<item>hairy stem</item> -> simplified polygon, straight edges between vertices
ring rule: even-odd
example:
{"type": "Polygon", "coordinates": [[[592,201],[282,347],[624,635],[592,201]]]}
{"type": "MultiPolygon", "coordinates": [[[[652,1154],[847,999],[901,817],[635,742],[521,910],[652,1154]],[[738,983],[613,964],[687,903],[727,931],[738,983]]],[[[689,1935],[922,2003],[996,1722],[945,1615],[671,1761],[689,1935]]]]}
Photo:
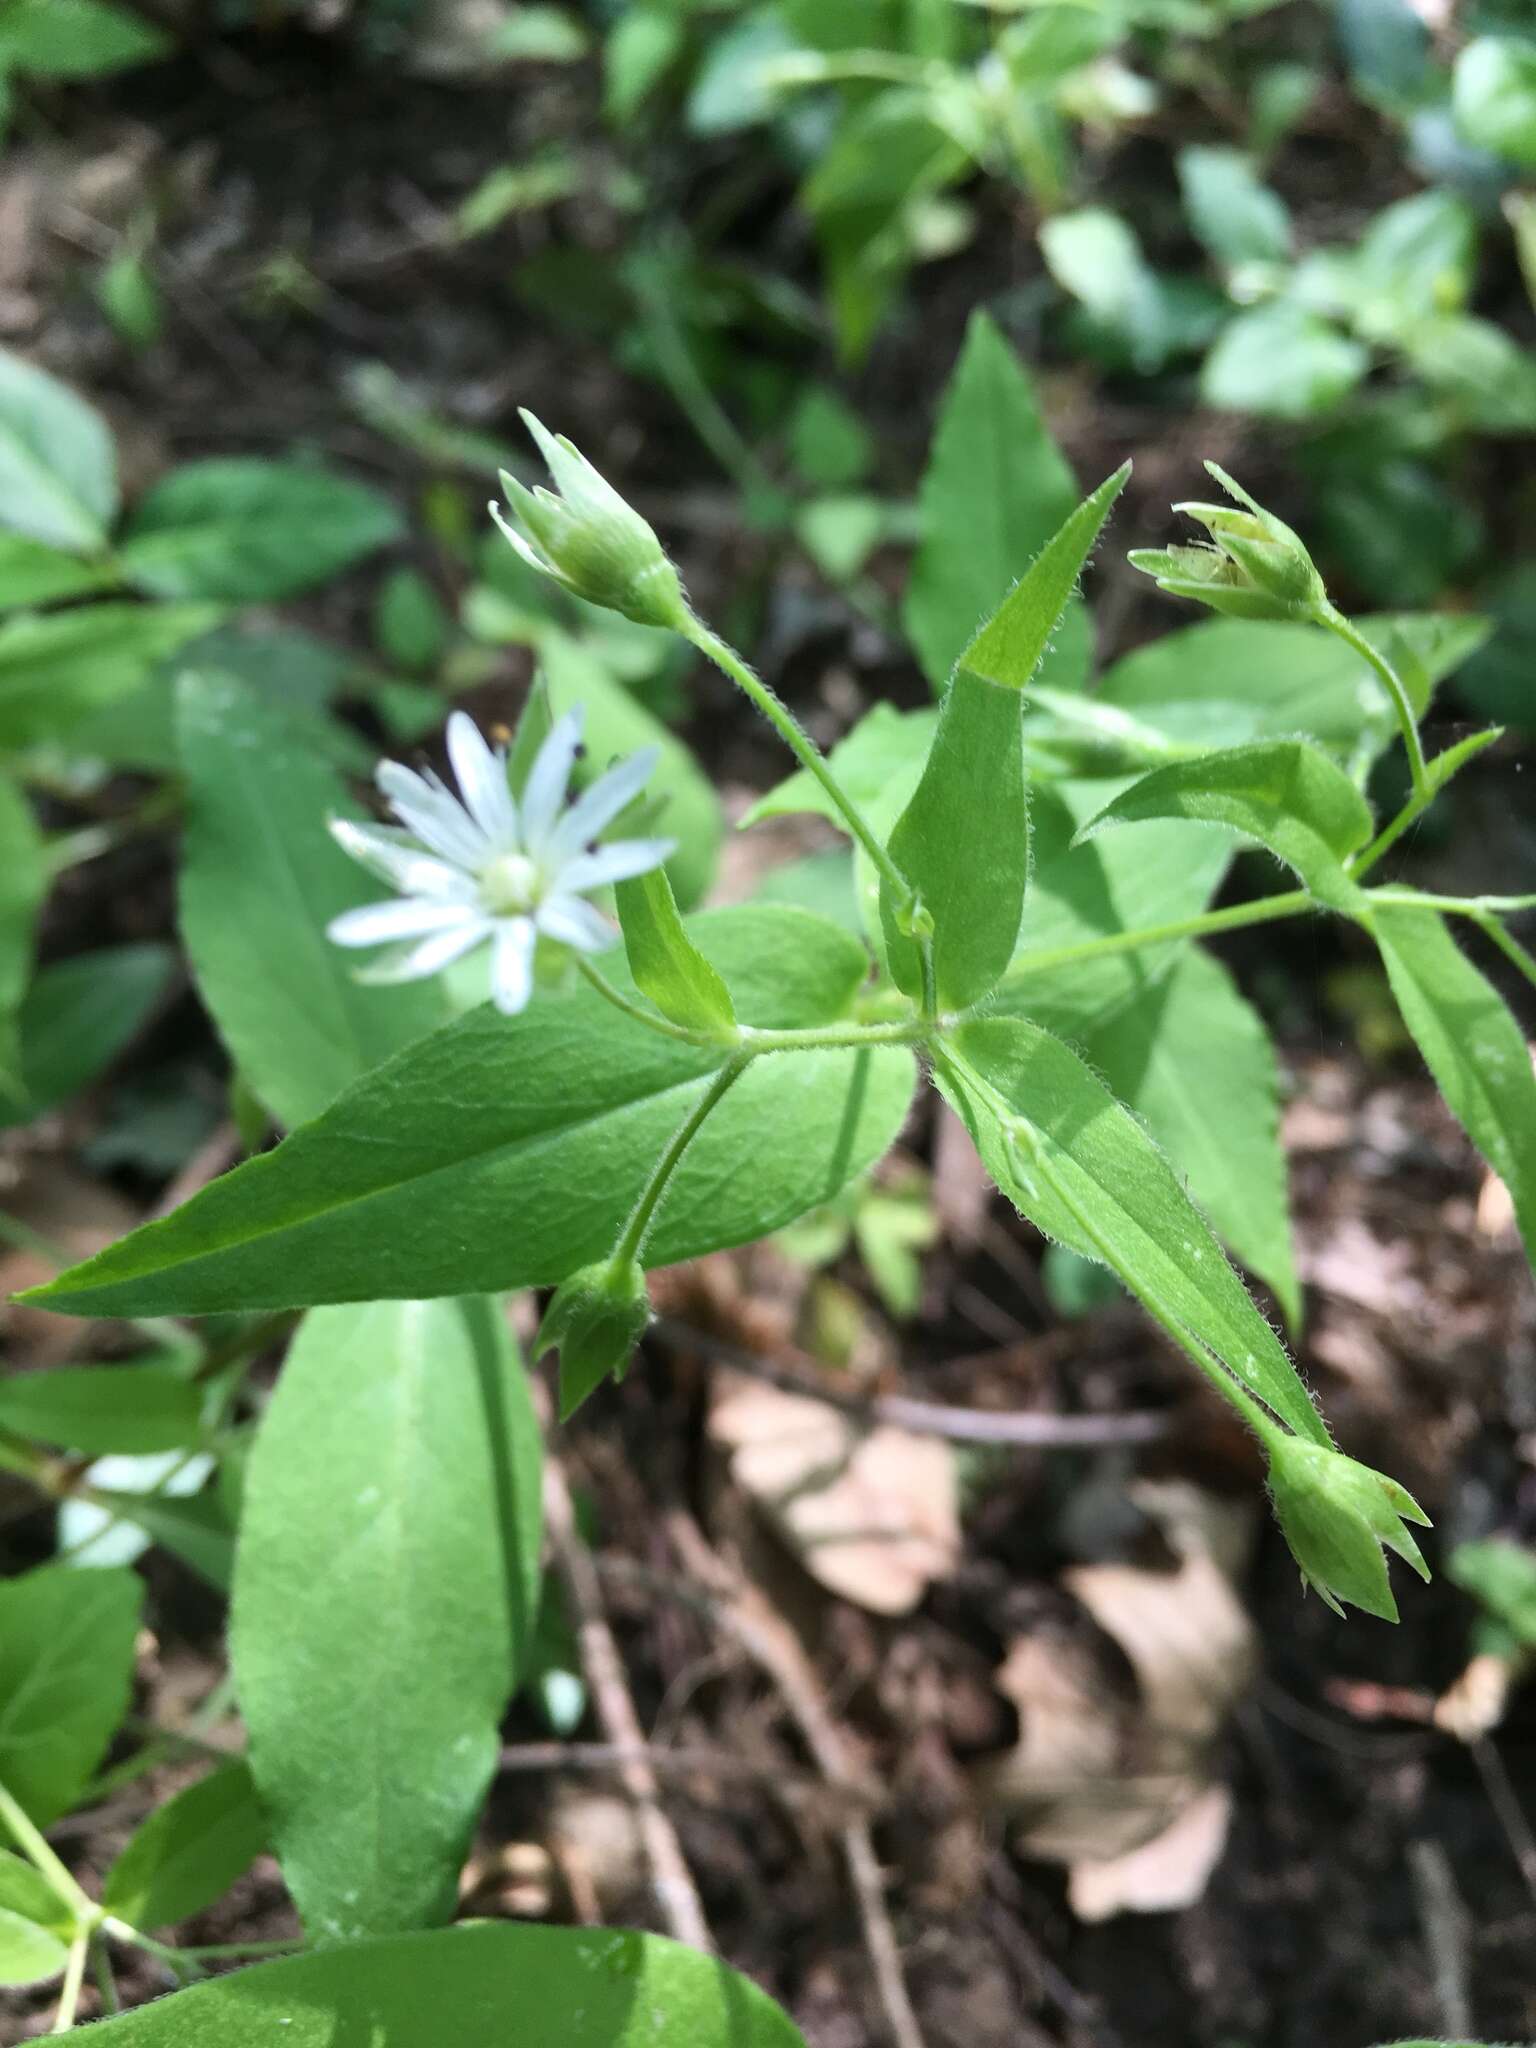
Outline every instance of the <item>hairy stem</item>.
{"type": "Polygon", "coordinates": [[[28,1860],[67,1906],[83,1928],[88,1929],[99,1916],[97,1908],[73,1877],[14,1796],[4,1785],[0,1785],[0,1825],[7,1829],[28,1860]]]}
{"type": "Polygon", "coordinates": [[[1318,614],[1318,622],[1347,645],[1371,666],[1388,690],[1407,751],[1415,801],[1420,809],[1432,799],[1433,793],[1415,712],[1406,685],[1386,657],[1336,608],[1329,604],[1318,614]]]}
{"type": "Polygon", "coordinates": [[[778,1030],[739,1025],[734,1037],[676,1024],[639,1004],[614,985],[586,957],[580,957],[577,966],[588,984],[623,1014],[651,1030],[684,1043],[750,1058],[775,1052],[857,1049],[870,1045],[917,1044],[925,1035],[919,1022],[911,1016],[887,1022],[850,1020],[822,1026],[778,1030]]]}
{"type": "Polygon", "coordinates": [[[853,799],[847,794],[817,746],[772,689],[764,683],[731,646],[692,613],[689,626],[683,630],[691,643],[737,684],[778,733],[798,761],[830,797],[851,833],[867,853],[903,910],[911,907],[913,891],[853,799]]]}
{"type": "Polygon", "coordinates": [[[1163,925],[1107,934],[1103,937],[1017,956],[1006,979],[1013,981],[1029,973],[1155,945],[1302,915],[1319,907],[1306,890],[1298,889],[1249,903],[1211,911],[1163,925]]]}
{"type": "Polygon", "coordinates": [[[684,1119],[648,1178],[612,1253],[615,1263],[638,1259],[651,1222],[671,1177],[698,1131],[750,1062],[751,1054],[739,1053],[716,1074],[708,1089],[684,1119]]]}

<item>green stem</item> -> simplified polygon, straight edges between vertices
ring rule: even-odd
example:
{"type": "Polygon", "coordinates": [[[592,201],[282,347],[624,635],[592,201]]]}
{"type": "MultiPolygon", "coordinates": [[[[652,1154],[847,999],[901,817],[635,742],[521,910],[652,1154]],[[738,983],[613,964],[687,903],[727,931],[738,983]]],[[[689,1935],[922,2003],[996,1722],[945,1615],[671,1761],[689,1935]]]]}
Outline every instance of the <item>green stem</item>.
{"type": "Polygon", "coordinates": [[[1388,885],[1369,891],[1371,901],[1384,907],[1430,909],[1451,915],[1458,915],[1477,920],[1487,917],[1518,914],[1536,909],[1536,896],[1494,896],[1462,897],[1441,895],[1388,885]]]}
{"type": "MultiPolygon", "coordinates": [[[[1385,685],[1393,704],[1407,752],[1414,793],[1412,801],[1421,809],[1432,799],[1433,793],[1414,708],[1406,686],[1390,662],[1346,617],[1330,604],[1326,604],[1318,615],[1318,623],[1333,633],[1370,665],[1385,685]]],[[[1398,830],[1405,829],[1410,817],[1394,822],[1398,830]]],[[[1367,859],[1374,857],[1374,849],[1368,849],[1367,859]]],[[[1358,875],[1363,870],[1358,866],[1354,871],[1358,875]]]]}
{"type": "Polygon", "coordinates": [[[633,1208],[612,1254],[613,1263],[626,1263],[638,1259],[649,1225],[670,1179],[698,1130],[750,1063],[751,1054],[739,1054],[717,1072],[704,1094],[684,1119],[651,1173],[633,1208]]]}
{"type": "Polygon", "coordinates": [[[1019,956],[1009,969],[1009,982],[1025,974],[1167,942],[1207,935],[1301,915],[1318,907],[1306,890],[1295,890],[1247,904],[1207,912],[1167,924],[1108,934],[1104,937],[1019,956]]]}
{"type": "Polygon", "coordinates": [[[70,1947],[64,1973],[57,2016],[50,2032],[56,2035],[67,2033],[74,2027],[77,2010],[90,1948],[90,1937],[82,1932],[76,1936],[70,1947]]]}
{"type": "Polygon", "coordinates": [[[586,957],[578,957],[578,969],[590,986],[624,1015],[651,1030],[687,1044],[750,1058],[774,1052],[856,1049],[871,1045],[919,1043],[924,1035],[921,1025],[911,1016],[887,1023],[848,1021],[817,1027],[777,1030],[738,1025],[734,1038],[677,1024],[633,1001],[612,983],[586,957]]]}
{"type": "Polygon", "coordinates": [[[109,1953],[105,1945],[98,1940],[93,1940],[90,1949],[90,1957],[93,1975],[102,2003],[104,2013],[109,2016],[119,2013],[122,2009],[109,1953]]]}
{"type": "Polygon", "coordinates": [[[16,1799],[4,1785],[0,1783],[0,1820],[28,1859],[84,1928],[88,1930],[99,1917],[99,1910],[79,1885],[16,1799]]]}
{"type": "Polygon", "coordinates": [[[688,624],[681,629],[690,642],[737,684],[782,738],[802,767],[816,780],[835,805],[853,837],[863,847],[902,910],[910,909],[914,892],[853,799],[845,792],[823,755],[786,706],[724,639],[690,612],[688,624]]]}
{"type": "Polygon", "coordinates": [[[183,1982],[205,1975],[201,1963],[193,1953],[161,1942],[113,1915],[105,1915],[100,1922],[101,1930],[120,1943],[137,1948],[161,1962],[183,1982]]]}

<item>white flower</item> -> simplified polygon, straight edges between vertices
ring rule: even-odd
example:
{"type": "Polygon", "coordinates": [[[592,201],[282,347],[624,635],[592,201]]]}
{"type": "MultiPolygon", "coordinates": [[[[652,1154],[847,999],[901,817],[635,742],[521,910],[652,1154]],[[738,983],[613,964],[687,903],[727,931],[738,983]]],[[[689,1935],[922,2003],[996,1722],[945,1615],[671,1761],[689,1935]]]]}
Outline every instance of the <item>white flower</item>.
{"type": "Polygon", "coordinates": [[[510,791],[505,750],[490,748],[468,715],[455,711],[447,724],[447,747],[459,791],[458,797],[432,770],[419,774],[394,761],[380,763],[376,779],[401,828],[330,821],[331,832],[345,851],[394,887],[398,897],[345,912],[330,923],[327,936],[344,947],[391,946],[392,950],[364,971],[363,979],[394,982],[431,976],[484,942],[491,941],[491,995],[499,1010],[513,1015],[525,1008],[531,991],[533,954],[538,933],[587,953],[604,950],[616,934],[583,893],[652,870],[674,850],[675,841],[653,838],[597,843],[597,836],[634,799],[656,764],[658,749],[646,748],[606,772],[569,806],[565,806],[569,777],[580,746],[580,708],[560,717],[538,751],[519,800],[510,791]]]}

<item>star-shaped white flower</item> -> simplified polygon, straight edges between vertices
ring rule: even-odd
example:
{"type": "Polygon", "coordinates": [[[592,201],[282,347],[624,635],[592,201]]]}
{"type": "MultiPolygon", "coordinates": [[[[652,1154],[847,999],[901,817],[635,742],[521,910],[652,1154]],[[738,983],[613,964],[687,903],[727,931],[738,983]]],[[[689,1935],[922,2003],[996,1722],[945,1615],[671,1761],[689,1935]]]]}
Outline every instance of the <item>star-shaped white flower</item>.
{"type": "Polygon", "coordinates": [[[329,829],[346,852],[395,888],[397,897],[344,912],[330,923],[327,936],[344,947],[390,946],[360,977],[390,983],[432,976],[486,941],[491,943],[491,996],[500,1011],[517,1015],[530,999],[534,946],[539,933],[586,953],[607,949],[616,933],[583,893],[655,869],[673,852],[675,842],[657,837],[597,843],[597,837],[636,796],[655,766],[659,750],[647,747],[607,771],[566,809],[568,781],[581,744],[580,707],[557,720],[534,760],[519,800],[510,793],[505,748],[491,749],[467,714],[455,712],[447,723],[447,745],[459,795],[431,770],[420,774],[394,761],[381,762],[375,779],[401,826],[371,826],[335,819],[329,829]]]}

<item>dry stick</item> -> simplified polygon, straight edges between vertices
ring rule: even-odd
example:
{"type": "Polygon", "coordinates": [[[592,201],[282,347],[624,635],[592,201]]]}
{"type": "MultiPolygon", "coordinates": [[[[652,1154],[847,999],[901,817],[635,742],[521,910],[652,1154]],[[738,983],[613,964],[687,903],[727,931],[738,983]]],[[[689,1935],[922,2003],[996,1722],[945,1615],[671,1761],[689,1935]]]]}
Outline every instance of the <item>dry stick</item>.
{"type": "Polygon", "coordinates": [[[1408,1857],[1443,2027],[1447,2035],[1462,2040],[1472,2035],[1474,2024],[1469,1987],[1468,1942],[1470,1926],[1469,1913],[1459,1894],[1450,1862],[1442,1843],[1429,1837],[1409,1843],[1408,1857]]]}
{"type": "Polygon", "coordinates": [[[703,1908],[672,1823],[659,1803],[659,1785],[604,1606],[596,1567],[577,1529],[569,1488],[556,1456],[546,1449],[543,1492],[545,1521],[559,1577],[576,1621],[576,1633],[582,1661],[600,1721],[612,1745],[626,1756],[618,1768],[620,1780],[632,1801],[666,1928],[675,1939],[708,1953],[712,1944],[703,1908]]]}
{"type": "MultiPolygon", "coordinates": [[[[753,1585],[743,1580],[713,1552],[693,1518],[682,1510],[671,1510],[665,1519],[668,1533],[683,1567],[718,1598],[717,1614],[778,1689],[819,1769],[837,1793],[860,1800],[868,1797],[863,1776],[852,1761],[843,1734],[826,1707],[814,1668],[795,1635],[753,1585]]],[[[883,1879],[869,1824],[863,1817],[850,1817],[838,1827],[880,2001],[895,2048],[926,2048],[906,1985],[894,1929],[886,1907],[883,1879]]]]}
{"type": "MultiPolygon", "coordinates": [[[[498,1767],[505,1773],[548,1773],[572,1771],[616,1772],[637,1761],[664,1776],[723,1778],[753,1785],[767,1783],[780,1799],[809,1802],[814,1795],[825,1796],[825,1785],[808,1774],[797,1777],[765,1763],[758,1763],[721,1748],[676,1746],[653,1743],[633,1748],[616,1743],[547,1741],[509,1744],[502,1748],[498,1767]]],[[[600,1577],[609,1577],[609,1571],[599,1562],[600,1577]]]]}
{"type": "Polygon", "coordinates": [[[1500,1752],[1491,1737],[1485,1734],[1473,1739],[1468,1746],[1496,1815],[1499,1820],[1532,1898],[1536,1900],[1536,1836],[1517,1796],[1500,1752]]]}
{"type": "Polygon", "coordinates": [[[893,1395],[868,1396],[850,1392],[816,1376],[810,1359],[798,1370],[750,1353],[676,1319],[662,1318],[652,1327],[671,1340],[696,1344],[718,1362],[789,1392],[818,1400],[858,1420],[959,1441],[1041,1448],[1069,1448],[1151,1442],[1169,1434],[1173,1417],[1162,1411],[1145,1410],[1108,1414],[1067,1415],[1035,1412],[995,1413],[893,1395]]]}

